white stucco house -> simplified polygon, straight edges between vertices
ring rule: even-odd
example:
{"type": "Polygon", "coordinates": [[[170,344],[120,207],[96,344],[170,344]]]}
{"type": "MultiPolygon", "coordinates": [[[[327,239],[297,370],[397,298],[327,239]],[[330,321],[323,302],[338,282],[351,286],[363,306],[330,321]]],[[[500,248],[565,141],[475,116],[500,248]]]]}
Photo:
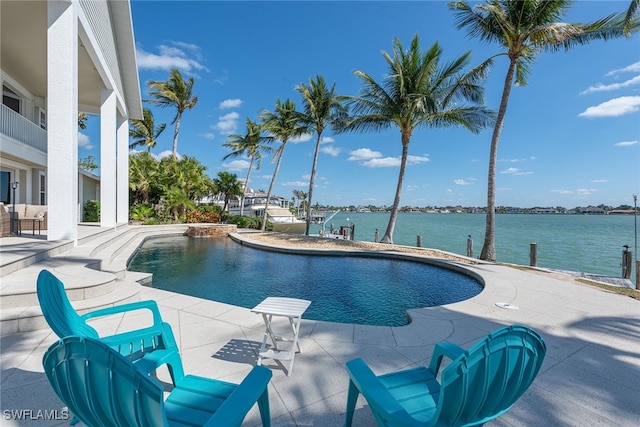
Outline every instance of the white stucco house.
{"type": "Polygon", "coordinates": [[[130,4],[128,0],[34,0],[24,1],[2,0],[0,4],[0,79],[3,95],[0,111],[0,202],[47,205],[48,219],[47,239],[52,240],[77,240],[77,226],[82,218],[82,201],[88,191],[86,175],[78,172],[78,112],[100,116],[100,174],[99,195],[101,203],[100,226],[109,227],[128,222],[128,119],[143,119],[130,4]],[[10,188],[11,182],[18,182],[15,199],[10,188]]]}

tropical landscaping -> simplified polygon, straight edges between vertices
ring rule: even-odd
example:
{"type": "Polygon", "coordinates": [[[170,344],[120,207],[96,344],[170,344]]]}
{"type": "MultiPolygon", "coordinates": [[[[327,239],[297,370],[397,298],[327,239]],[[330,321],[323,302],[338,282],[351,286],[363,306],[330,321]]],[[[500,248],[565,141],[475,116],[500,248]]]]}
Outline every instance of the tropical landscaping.
{"type": "MultiPolygon", "coordinates": [[[[132,154],[130,160],[130,193],[131,219],[146,223],[188,221],[246,221],[230,218],[226,212],[231,198],[241,198],[241,205],[250,186],[252,170],[259,169],[263,156],[272,156],[276,164],[267,193],[267,201],[272,196],[281,166],[286,167],[284,156],[287,143],[306,134],[316,135],[316,141],[308,189],[293,191],[295,213],[306,219],[308,235],[312,207],[319,208],[313,199],[319,148],[324,130],[331,129],[334,133],[355,132],[376,132],[397,128],[402,149],[396,189],[387,227],[381,241],[392,244],[397,214],[404,208],[400,202],[412,133],[419,128],[446,128],[461,127],[475,134],[486,128],[493,128],[487,173],[487,205],[477,210],[486,213],[486,227],[481,259],[495,261],[495,214],[503,211],[495,205],[495,181],[498,146],[513,85],[524,86],[532,72],[534,61],[539,53],[562,51],[591,41],[625,37],[638,30],[638,0],[632,1],[626,13],[613,14],[589,23],[566,23],[562,21],[572,3],[566,0],[548,1],[515,1],[489,0],[478,4],[461,1],[450,2],[449,7],[456,17],[458,29],[467,31],[469,37],[498,45],[495,55],[475,65],[471,63],[471,52],[466,52],[452,60],[445,62],[442,48],[437,41],[424,50],[417,34],[406,47],[399,39],[393,39],[391,53],[382,52],[388,71],[383,79],[377,79],[358,68],[354,74],[362,82],[358,95],[338,94],[335,83],[328,84],[321,74],[294,88],[301,98],[299,108],[292,99],[276,100],[273,110],[263,109],[256,118],[246,118],[246,134],[230,134],[223,145],[231,151],[225,158],[238,157],[250,159],[247,175],[240,181],[235,174],[220,171],[215,179],[209,177],[204,166],[194,157],[177,157],[178,138],[182,116],[198,104],[193,78],[186,79],[174,68],[166,81],[148,81],[149,104],[162,108],[173,108],[176,113],[171,123],[174,127],[172,155],[158,160],[150,152],[167,124],[155,124],[151,109],[144,109],[144,120],[134,120],[130,129],[131,147],[146,148],[146,152],[132,154]],[[498,111],[486,108],[483,82],[497,61],[507,57],[508,65],[498,111]],[[215,199],[223,202],[205,206],[196,202],[215,199]]],[[[265,211],[262,220],[249,225],[263,230],[268,226],[265,211]]]]}

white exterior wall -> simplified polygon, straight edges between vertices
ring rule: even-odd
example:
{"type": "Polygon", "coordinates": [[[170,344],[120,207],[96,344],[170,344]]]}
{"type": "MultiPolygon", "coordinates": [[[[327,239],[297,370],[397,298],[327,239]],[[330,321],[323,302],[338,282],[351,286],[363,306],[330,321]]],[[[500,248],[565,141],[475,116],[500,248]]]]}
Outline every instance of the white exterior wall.
{"type": "Polygon", "coordinates": [[[103,90],[102,103],[100,114],[101,125],[100,138],[101,147],[100,152],[100,171],[101,181],[100,220],[101,226],[112,227],[116,226],[116,192],[117,188],[116,169],[116,148],[117,144],[116,139],[116,96],[114,91],[108,90],[103,90]]]}
{"type": "Polygon", "coordinates": [[[116,221],[119,224],[127,224],[129,217],[129,179],[128,175],[129,161],[129,121],[123,116],[118,116],[117,139],[117,169],[116,173],[117,189],[116,188],[117,195],[116,206],[117,204],[116,221]]]}
{"type": "Polygon", "coordinates": [[[77,225],[78,221],[77,208],[77,176],[78,143],[77,139],[78,93],[78,19],[75,3],[48,1],[47,58],[47,99],[48,127],[47,142],[48,148],[47,171],[48,201],[48,227],[47,236],[48,240],[70,240],[77,241],[77,225]]]}

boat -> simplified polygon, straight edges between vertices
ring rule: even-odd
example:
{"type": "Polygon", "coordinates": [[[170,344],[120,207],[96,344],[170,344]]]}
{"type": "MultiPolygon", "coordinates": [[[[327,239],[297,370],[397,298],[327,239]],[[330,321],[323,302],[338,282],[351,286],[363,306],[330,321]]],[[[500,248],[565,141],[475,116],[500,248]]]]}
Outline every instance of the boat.
{"type": "MultiPolygon", "coordinates": [[[[266,194],[258,193],[250,193],[245,197],[244,204],[244,209],[242,209],[242,215],[250,217],[262,218],[266,205],[267,213],[267,220],[273,225],[273,231],[300,234],[304,234],[306,230],[306,221],[298,219],[288,208],[289,204],[288,200],[282,197],[272,195],[268,204],[266,204],[266,194]]],[[[229,207],[229,213],[237,215],[241,214],[240,205],[229,207]]]]}

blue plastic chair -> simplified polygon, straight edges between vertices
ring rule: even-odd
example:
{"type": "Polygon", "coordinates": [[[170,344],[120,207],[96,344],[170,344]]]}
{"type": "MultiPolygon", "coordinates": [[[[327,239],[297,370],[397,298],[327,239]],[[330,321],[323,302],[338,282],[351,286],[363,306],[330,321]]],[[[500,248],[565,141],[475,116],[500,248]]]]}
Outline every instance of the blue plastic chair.
{"type": "Polygon", "coordinates": [[[48,270],[42,270],[39,274],[37,281],[37,293],[43,315],[49,325],[58,337],[62,338],[72,335],[82,336],[99,339],[108,345],[127,357],[146,373],[153,372],[160,366],[166,363],[174,385],[184,376],[184,371],[178,348],[170,325],[162,320],[157,304],[153,301],[141,301],[97,310],[79,316],[70,303],[65,292],[63,283],[48,270]],[[88,319],[134,311],[138,310],[150,310],[154,323],[150,326],[109,336],[100,337],[97,331],[87,323],[88,319]]]}
{"type": "Polygon", "coordinates": [[[272,375],[271,370],[256,365],[239,385],[192,375],[187,375],[181,378],[165,400],[163,394],[163,388],[157,380],[149,376],[126,358],[99,340],[86,337],[70,336],[60,340],[49,348],[43,358],[44,371],[50,383],[58,396],[78,418],[90,427],[99,426],[142,426],[146,427],[173,426],[240,426],[249,410],[258,402],[263,426],[270,427],[270,420],[268,393],[268,384],[272,375]]]}
{"type": "Polygon", "coordinates": [[[429,368],[421,367],[379,376],[375,375],[361,358],[346,362],[350,380],[347,400],[346,427],[351,426],[358,394],[362,392],[379,426],[464,426],[481,425],[505,413],[527,389],[538,373],[545,357],[546,347],[543,340],[535,331],[521,325],[512,325],[493,332],[466,351],[451,343],[438,343],[434,350],[429,368]],[[440,383],[436,378],[444,355],[453,361],[442,371],[440,383]]]}

